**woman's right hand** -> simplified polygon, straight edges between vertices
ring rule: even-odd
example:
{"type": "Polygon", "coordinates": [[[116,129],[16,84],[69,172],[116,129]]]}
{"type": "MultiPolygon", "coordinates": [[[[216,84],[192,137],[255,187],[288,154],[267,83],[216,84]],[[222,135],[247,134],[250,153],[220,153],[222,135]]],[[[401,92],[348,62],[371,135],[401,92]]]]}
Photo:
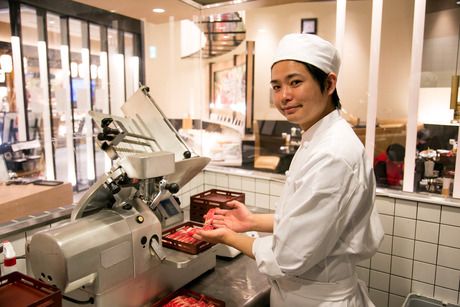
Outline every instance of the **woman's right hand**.
{"type": "Polygon", "coordinates": [[[253,230],[254,226],[254,216],[247,208],[244,204],[238,201],[233,200],[225,204],[230,209],[216,209],[213,222],[213,226],[217,228],[221,228],[225,227],[230,229],[236,232],[244,232],[253,230]]]}

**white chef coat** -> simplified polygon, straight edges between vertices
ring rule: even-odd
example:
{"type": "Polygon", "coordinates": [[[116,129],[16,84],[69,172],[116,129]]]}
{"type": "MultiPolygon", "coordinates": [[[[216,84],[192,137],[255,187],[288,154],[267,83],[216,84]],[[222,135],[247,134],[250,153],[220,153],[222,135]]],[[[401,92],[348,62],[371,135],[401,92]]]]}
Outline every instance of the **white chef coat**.
{"type": "Polygon", "coordinates": [[[340,115],[336,109],[303,133],[301,144],[292,161],[289,170],[286,174],[286,182],[274,215],[274,231],[272,235],[258,238],[254,241],[253,250],[259,270],[269,276],[272,282],[271,299],[271,306],[338,306],[354,306],[359,307],[374,306],[368,297],[365,287],[356,277],[355,264],[361,260],[369,258],[375,253],[383,238],[383,229],[374,205],[375,191],[375,180],[373,171],[367,159],[363,146],[350,126],[340,115]]]}

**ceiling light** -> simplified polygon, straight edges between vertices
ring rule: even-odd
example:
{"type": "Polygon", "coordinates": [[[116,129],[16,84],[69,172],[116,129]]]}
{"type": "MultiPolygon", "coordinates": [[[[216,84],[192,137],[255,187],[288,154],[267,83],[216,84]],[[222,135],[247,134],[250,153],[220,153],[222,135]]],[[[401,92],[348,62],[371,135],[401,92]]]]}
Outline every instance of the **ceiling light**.
{"type": "Polygon", "coordinates": [[[154,8],[152,11],[155,13],[164,13],[165,11],[165,9],[159,8],[154,8]]]}

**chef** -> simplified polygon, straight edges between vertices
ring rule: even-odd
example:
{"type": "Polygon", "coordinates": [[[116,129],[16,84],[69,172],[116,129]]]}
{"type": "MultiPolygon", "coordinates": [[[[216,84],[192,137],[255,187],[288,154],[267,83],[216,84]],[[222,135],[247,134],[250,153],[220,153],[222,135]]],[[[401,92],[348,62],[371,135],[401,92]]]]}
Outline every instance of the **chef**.
{"type": "Polygon", "coordinates": [[[271,279],[271,306],[356,307],[374,306],[368,296],[366,286],[358,280],[355,267],[357,263],[374,255],[383,237],[383,229],[374,205],[375,191],[375,178],[362,144],[350,126],[340,115],[340,102],[336,88],[340,59],[337,51],[332,44],[316,35],[306,34],[289,34],[282,38],[276,50],[271,69],[271,84],[273,99],[277,108],[287,120],[300,126],[303,131],[301,145],[296,153],[286,174],[286,182],[274,214],[253,214],[241,203],[234,201],[228,203],[230,210],[216,210],[213,223],[215,230],[199,231],[194,237],[215,243],[223,243],[238,249],[255,260],[259,270],[271,279]],[[254,239],[243,234],[250,230],[271,233],[254,239]]]}

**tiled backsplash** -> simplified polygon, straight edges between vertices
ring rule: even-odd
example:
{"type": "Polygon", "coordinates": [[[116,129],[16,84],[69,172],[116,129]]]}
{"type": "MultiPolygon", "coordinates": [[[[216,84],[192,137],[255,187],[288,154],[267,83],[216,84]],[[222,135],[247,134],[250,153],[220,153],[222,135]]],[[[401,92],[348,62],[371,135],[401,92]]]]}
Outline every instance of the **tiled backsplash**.
{"type": "MultiPolygon", "coordinates": [[[[382,244],[374,257],[358,264],[358,276],[368,285],[371,298],[377,307],[401,307],[408,293],[417,293],[451,303],[459,303],[460,257],[460,208],[400,199],[382,196],[377,196],[376,203],[385,231],[385,236],[382,244]]],[[[284,183],[281,179],[265,179],[261,176],[257,177],[206,170],[191,180],[188,184],[181,188],[179,195],[182,207],[190,206],[190,196],[214,188],[246,193],[246,204],[262,208],[274,209],[281,193],[284,183]]],[[[13,243],[18,255],[25,253],[24,246],[27,239],[35,230],[9,238],[13,243]]],[[[19,269],[25,273],[25,261],[19,260],[18,265],[19,269]]]]}

